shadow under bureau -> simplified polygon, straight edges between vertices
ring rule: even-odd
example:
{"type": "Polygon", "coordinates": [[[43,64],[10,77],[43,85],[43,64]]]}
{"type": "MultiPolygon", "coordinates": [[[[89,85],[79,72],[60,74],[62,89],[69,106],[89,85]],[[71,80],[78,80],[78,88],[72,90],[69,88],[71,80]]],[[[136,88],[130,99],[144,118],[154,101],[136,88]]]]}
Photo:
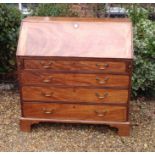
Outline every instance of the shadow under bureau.
{"type": "Polygon", "coordinates": [[[53,122],[74,123],[105,124],[118,129],[118,134],[124,136],[128,136],[130,130],[129,111],[129,107],[131,83],[132,61],[133,56],[132,45],[132,25],[129,19],[116,19],[72,18],[60,18],[38,17],[28,17],[22,21],[18,46],[17,51],[17,63],[20,87],[21,105],[21,111],[20,126],[22,131],[30,131],[32,124],[36,124],[40,122],[53,122]]]}

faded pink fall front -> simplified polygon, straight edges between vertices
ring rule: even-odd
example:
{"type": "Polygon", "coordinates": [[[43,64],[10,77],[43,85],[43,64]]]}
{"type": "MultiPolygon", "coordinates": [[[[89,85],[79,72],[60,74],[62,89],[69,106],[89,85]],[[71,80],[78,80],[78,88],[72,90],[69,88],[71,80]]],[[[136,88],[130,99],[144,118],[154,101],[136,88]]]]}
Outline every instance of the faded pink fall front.
{"type": "Polygon", "coordinates": [[[132,52],[132,39],[131,26],[132,28],[131,22],[126,22],[128,21],[122,22],[113,21],[105,22],[94,22],[72,21],[59,21],[51,20],[44,22],[37,20],[32,22],[28,22],[25,20],[22,24],[20,36],[17,55],[22,56],[36,56],[36,54],[39,56],[62,56],[81,57],[112,58],[125,58],[129,59],[133,57],[132,52]]]}

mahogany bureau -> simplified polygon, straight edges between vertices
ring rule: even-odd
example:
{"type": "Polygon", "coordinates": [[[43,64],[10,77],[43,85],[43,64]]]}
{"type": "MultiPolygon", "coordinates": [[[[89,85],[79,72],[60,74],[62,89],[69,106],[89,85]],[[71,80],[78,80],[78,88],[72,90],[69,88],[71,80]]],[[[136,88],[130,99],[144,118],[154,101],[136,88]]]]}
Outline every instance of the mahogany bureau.
{"type": "Polygon", "coordinates": [[[67,18],[33,17],[28,17],[23,20],[21,26],[17,52],[17,61],[19,77],[21,101],[21,111],[20,126],[22,131],[30,131],[31,125],[41,122],[53,122],[74,123],[105,124],[118,129],[118,134],[122,136],[128,136],[130,128],[129,113],[129,107],[131,83],[131,77],[133,53],[132,44],[132,24],[129,19],[117,19],[73,18],[67,18]]]}

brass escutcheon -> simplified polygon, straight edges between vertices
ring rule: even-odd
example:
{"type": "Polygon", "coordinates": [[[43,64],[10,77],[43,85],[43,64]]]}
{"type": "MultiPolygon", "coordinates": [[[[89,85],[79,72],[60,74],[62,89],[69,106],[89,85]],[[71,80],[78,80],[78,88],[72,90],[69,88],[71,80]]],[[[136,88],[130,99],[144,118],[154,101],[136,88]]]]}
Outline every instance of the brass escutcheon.
{"type": "Polygon", "coordinates": [[[102,64],[96,64],[97,68],[98,66],[100,70],[105,70],[108,66],[109,68],[109,64],[105,64],[101,65],[102,64]]]}
{"type": "Polygon", "coordinates": [[[41,93],[41,94],[46,97],[51,97],[53,94],[53,92],[48,93],[44,92],[41,93]]]}
{"type": "Polygon", "coordinates": [[[52,78],[52,76],[47,77],[49,78],[43,80],[44,83],[48,83],[51,82],[52,78]]]}
{"type": "Polygon", "coordinates": [[[51,66],[53,63],[53,61],[48,62],[50,63],[45,64],[45,61],[41,61],[40,64],[43,65],[44,70],[45,69],[49,69],[53,66],[51,66]]]}
{"type": "Polygon", "coordinates": [[[47,109],[43,108],[43,113],[46,114],[53,114],[55,110],[53,109],[47,109]]]}

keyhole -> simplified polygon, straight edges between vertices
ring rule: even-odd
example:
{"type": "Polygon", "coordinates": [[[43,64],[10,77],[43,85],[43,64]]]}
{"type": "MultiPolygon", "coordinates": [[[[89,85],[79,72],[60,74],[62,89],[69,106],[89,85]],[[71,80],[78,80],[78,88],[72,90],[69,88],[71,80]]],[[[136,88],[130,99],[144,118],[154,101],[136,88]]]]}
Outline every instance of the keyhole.
{"type": "Polygon", "coordinates": [[[74,25],[75,30],[76,29],[80,26],[76,23],[74,25]]]}

